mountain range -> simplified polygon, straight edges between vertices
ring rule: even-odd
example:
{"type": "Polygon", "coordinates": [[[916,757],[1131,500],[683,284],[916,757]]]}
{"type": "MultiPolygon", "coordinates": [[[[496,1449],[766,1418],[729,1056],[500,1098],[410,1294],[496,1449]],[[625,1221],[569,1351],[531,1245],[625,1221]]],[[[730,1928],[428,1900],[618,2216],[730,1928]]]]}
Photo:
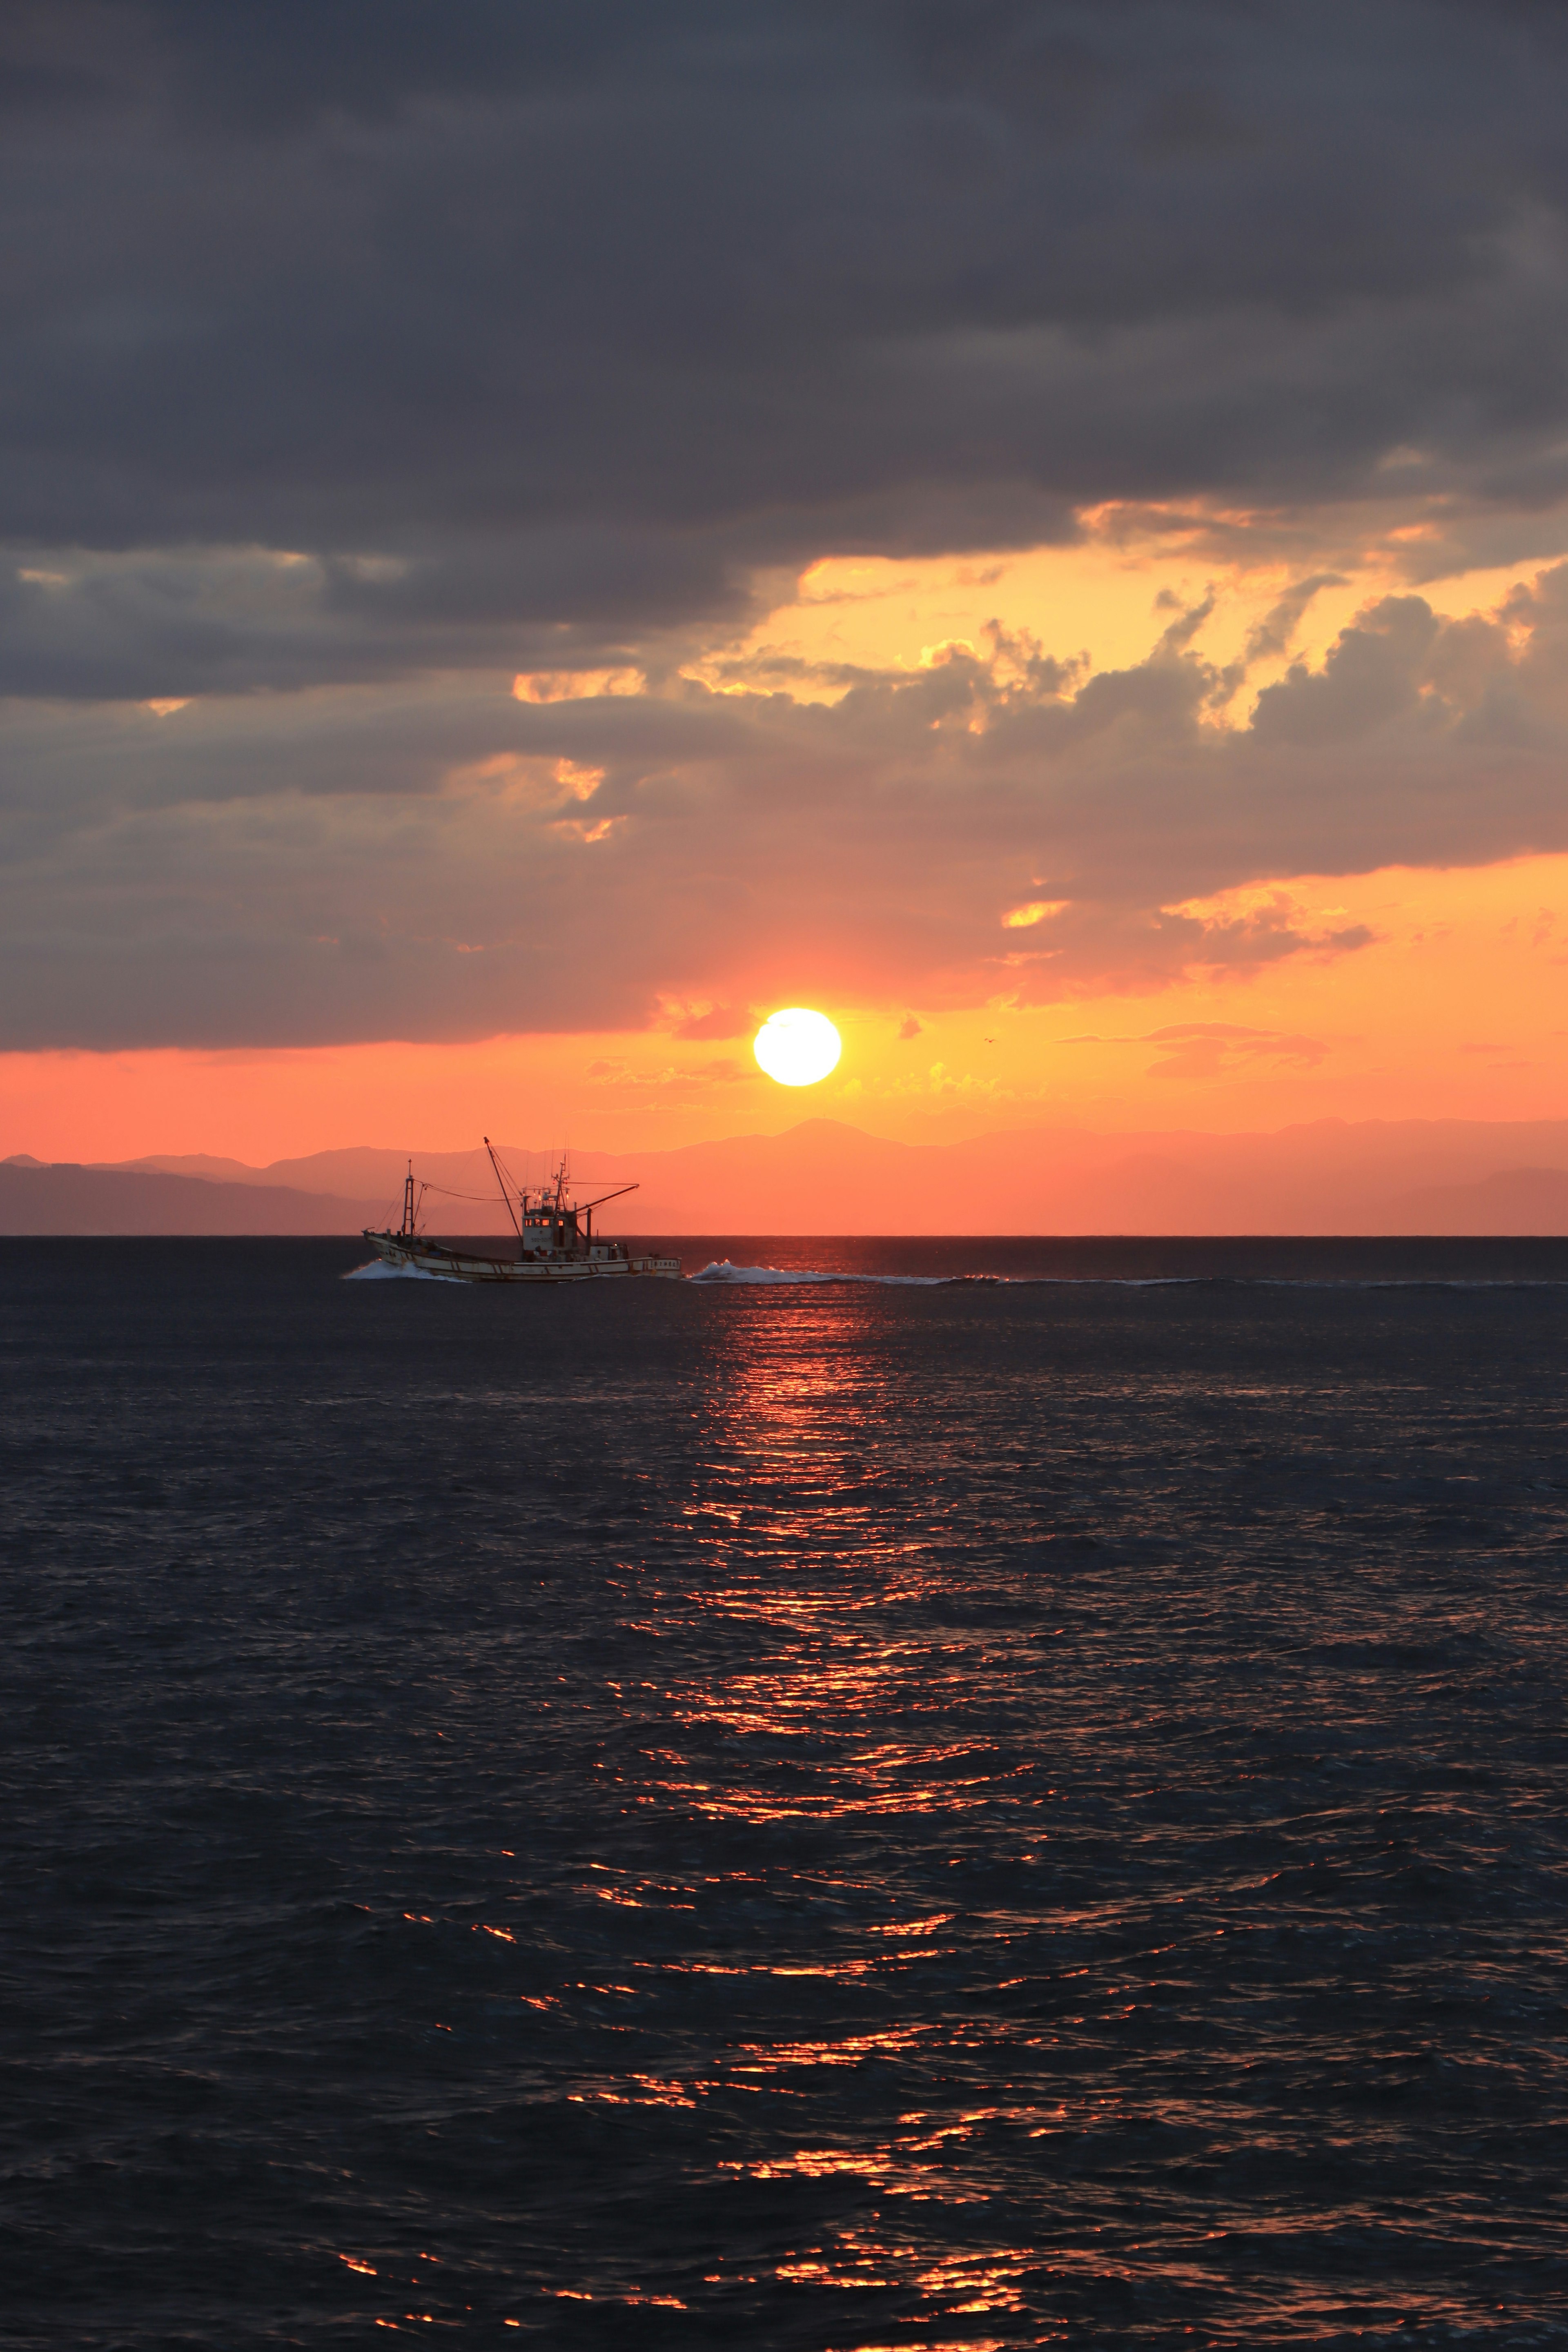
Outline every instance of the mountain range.
{"type": "MultiPolygon", "coordinates": [[[[1268,1133],[1098,1133],[1078,1129],[1037,1129],[934,1145],[891,1142],[837,1121],[814,1118],[779,1134],[741,1136],[636,1155],[574,1152],[572,1171],[579,1197],[636,1181],[640,1188],[600,1218],[608,1232],[658,1234],[1568,1234],[1568,1122],[1310,1122],[1268,1133]]],[[[43,1163],[22,1152],[0,1162],[0,1234],[347,1234],[399,1221],[406,1152],[361,1146],[257,1166],[205,1155],[155,1155],[119,1163],[43,1163]]],[[[510,1225],[484,1151],[415,1153],[427,1230],[455,1234],[506,1233],[510,1225]]],[[[500,1155],[520,1181],[540,1182],[550,1165],[543,1152],[505,1146],[500,1155]]]]}

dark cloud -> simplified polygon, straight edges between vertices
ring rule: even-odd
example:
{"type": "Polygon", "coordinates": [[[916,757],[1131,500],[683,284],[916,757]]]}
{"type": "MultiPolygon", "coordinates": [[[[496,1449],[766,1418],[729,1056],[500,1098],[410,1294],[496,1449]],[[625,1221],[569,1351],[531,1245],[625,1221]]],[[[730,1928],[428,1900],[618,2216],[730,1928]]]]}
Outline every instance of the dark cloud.
{"type": "Polygon", "coordinates": [[[1416,593],[1379,603],[1313,667],[1292,666],[1229,738],[1213,725],[1248,663],[1284,656],[1355,517],[1422,516],[1406,577],[1550,540],[1568,488],[1568,27],[1561,10],[1439,0],[724,0],[549,7],[526,0],[14,1],[0,17],[0,195],[10,227],[0,302],[0,623],[5,1043],[236,1042],[595,1025],[764,1000],[786,951],[822,985],[925,1005],[1006,986],[1027,997],[1355,947],[1283,907],[1225,919],[1182,909],[1252,877],[1561,846],[1563,574],[1510,614],[1449,625],[1416,593]],[[1178,611],[1150,661],[1100,675],[1000,634],[910,676],[839,664],[833,706],[797,703],[798,656],[683,686],[682,663],[743,632],[767,582],[828,552],[903,554],[1071,541],[1083,509],[1112,502],[1222,549],[1270,534],[1292,582],[1230,672],[1199,657],[1204,606],[1178,611]],[[508,694],[516,669],[646,678],[648,688],[524,706],[508,694]],[[1062,911],[1007,930],[1005,908],[1061,900],[1062,911]]]}
{"type": "Polygon", "coordinates": [[[1440,624],[1423,598],[1386,597],[1373,606],[1355,627],[1343,631],[1318,673],[1294,663],[1283,680],[1262,689],[1253,719],[1253,731],[1260,740],[1324,745],[1352,740],[1415,707],[1440,624]]]}
{"type": "Polygon", "coordinates": [[[1300,499],[1363,493],[1396,445],[1425,450],[1436,477],[1521,502],[1562,495],[1563,43],[1554,19],[1453,5],[1125,5],[551,7],[483,0],[444,13],[416,0],[320,0],[241,10],[142,0],[56,0],[6,17],[14,118],[0,183],[15,222],[0,432],[0,528],[27,546],[247,546],[405,560],[394,615],[515,622],[594,618],[619,577],[621,616],[646,625],[724,593],[737,570],[833,548],[997,544],[1062,534],[1081,502],[1215,492],[1300,499]]]}
{"type": "Polygon", "coordinates": [[[1357,951],[1370,935],[1281,885],[1224,897],[1261,876],[1356,873],[1395,863],[1468,864],[1568,845],[1562,770],[1568,740],[1568,566],[1510,603],[1504,622],[1443,621],[1420,599],[1382,599],[1342,633],[1320,672],[1290,671],[1247,726],[1213,723],[1226,675],[1169,640],[1134,668],[1076,679],[998,629],[978,652],[951,647],[921,671],[864,674],[833,704],[685,684],[658,694],[520,704],[503,677],[199,701],[163,716],[121,706],[11,706],[0,885],[0,1045],[250,1044],[669,1024],[688,1037],[733,1036],[784,987],[830,1002],[1037,1003],[1357,951]]]}

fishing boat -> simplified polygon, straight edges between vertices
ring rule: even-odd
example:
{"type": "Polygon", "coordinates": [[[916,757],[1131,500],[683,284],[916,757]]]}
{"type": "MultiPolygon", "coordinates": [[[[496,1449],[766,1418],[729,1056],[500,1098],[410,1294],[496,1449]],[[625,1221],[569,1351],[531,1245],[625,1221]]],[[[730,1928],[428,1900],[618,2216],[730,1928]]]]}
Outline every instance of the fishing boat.
{"type": "Polygon", "coordinates": [[[393,1271],[451,1280],[492,1283],[548,1283],[629,1277],[681,1278],[681,1261],[676,1257],[632,1255],[626,1244],[594,1234],[594,1211],[638,1189],[635,1183],[623,1184],[585,1202],[568,1197],[569,1170],[563,1157],[551,1183],[535,1189],[516,1185],[486,1137],[485,1147],[518,1239],[515,1255],[497,1256],[456,1248],[426,1237],[421,1221],[425,1193],[437,1188],[416,1181],[410,1163],[405,1187],[402,1222],[397,1231],[364,1229],[363,1238],[393,1271]]]}

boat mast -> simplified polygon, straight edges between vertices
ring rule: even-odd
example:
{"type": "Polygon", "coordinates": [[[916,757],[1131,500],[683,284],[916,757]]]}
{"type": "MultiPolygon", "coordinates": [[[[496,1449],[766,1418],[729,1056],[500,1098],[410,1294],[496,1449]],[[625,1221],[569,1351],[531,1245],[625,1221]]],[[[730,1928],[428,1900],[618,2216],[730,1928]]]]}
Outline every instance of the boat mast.
{"type": "Polygon", "coordinates": [[[483,1139],[485,1148],[489,1158],[505,1204],[521,1245],[522,1236],[521,1230],[501,1169],[489,1139],[487,1135],[483,1139]]]}
{"type": "Polygon", "coordinates": [[[412,1164],[410,1157],[405,1181],[402,1222],[400,1229],[400,1237],[413,1239],[416,1234],[416,1212],[415,1181],[412,1173],[412,1164]]]}
{"type": "Polygon", "coordinates": [[[559,1250],[565,1249],[565,1215],[563,1197],[564,1188],[568,1179],[568,1165],[567,1155],[564,1150],[555,1174],[553,1204],[552,1213],[552,1248],[559,1250]]]}

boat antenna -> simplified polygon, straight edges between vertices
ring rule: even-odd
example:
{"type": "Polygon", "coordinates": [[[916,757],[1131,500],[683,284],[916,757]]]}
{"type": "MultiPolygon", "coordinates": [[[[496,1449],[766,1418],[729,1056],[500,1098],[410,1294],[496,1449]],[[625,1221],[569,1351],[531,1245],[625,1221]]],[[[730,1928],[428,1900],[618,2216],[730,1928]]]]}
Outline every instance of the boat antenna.
{"type": "Polygon", "coordinates": [[[516,1212],[513,1208],[504,1174],[489,1139],[486,1136],[483,1139],[485,1147],[494,1171],[503,1201],[521,1244],[521,1229],[516,1212]]]}
{"type": "MultiPolygon", "coordinates": [[[[405,1237],[413,1238],[417,1229],[417,1202],[416,1197],[416,1181],[412,1173],[411,1157],[408,1161],[405,1188],[401,1233],[405,1237]]],[[[425,1187],[420,1187],[420,1200],[425,1187]]]]}

